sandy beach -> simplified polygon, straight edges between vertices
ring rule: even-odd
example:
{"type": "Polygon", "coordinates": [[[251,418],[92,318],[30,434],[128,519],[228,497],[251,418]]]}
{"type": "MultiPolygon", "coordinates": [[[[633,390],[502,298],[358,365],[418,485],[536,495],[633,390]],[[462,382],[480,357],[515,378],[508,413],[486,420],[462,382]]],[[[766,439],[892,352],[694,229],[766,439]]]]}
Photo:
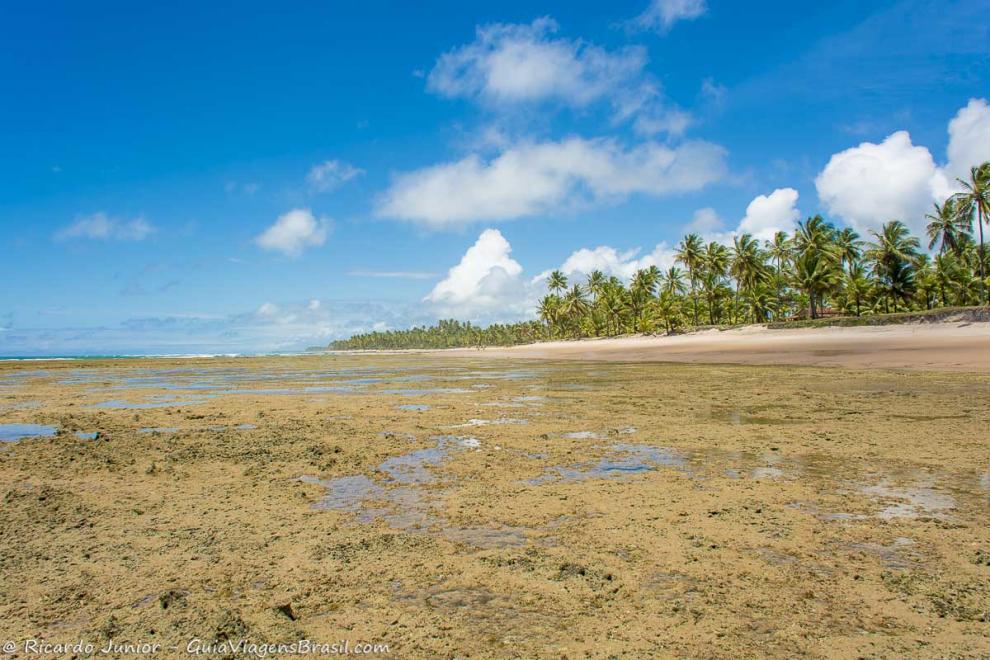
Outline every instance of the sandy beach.
{"type": "Polygon", "coordinates": [[[711,330],[675,336],[637,336],[602,339],[550,342],[503,348],[457,349],[443,353],[524,359],[586,360],[626,362],[724,363],[729,364],[827,366],[851,368],[915,369],[984,372],[990,370],[990,322],[940,322],[877,326],[774,330],[759,326],[728,330],[711,330]]]}

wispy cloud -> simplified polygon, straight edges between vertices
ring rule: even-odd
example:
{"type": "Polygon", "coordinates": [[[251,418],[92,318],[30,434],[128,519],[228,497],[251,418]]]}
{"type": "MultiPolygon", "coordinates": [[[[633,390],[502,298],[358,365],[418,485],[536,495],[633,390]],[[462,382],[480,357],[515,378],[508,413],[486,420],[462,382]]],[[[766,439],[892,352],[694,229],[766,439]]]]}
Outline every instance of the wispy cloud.
{"type": "Polygon", "coordinates": [[[312,167],[309,172],[307,178],[308,185],[316,192],[331,192],[345,183],[364,174],[364,170],[339,160],[327,160],[312,167]]]}
{"type": "Polygon", "coordinates": [[[651,0],[647,9],[633,20],[633,26],[647,30],[654,30],[665,34],[679,21],[695,19],[707,13],[707,4],[705,0],[651,0]]]}
{"type": "Polygon", "coordinates": [[[477,27],[475,40],[441,55],[427,77],[427,89],[444,97],[473,99],[491,109],[506,111],[522,106],[549,104],[579,108],[601,102],[612,105],[614,122],[631,122],[638,132],[648,135],[664,132],[677,135],[691,122],[687,114],[665,103],[660,83],[646,71],[648,59],[645,48],[632,46],[610,51],[582,40],[556,37],[559,27],[552,18],[544,17],[527,24],[492,24],[477,27]]]}
{"type": "Polygon", "coordinates": [[[108,241],[142,241],[158,230],[142,217],[138,217],[131,220],[124,220],[110,217],[105,212],[98,212],[91,215],[79,218],[72,223],[60,229],[55,235],[55,240],[62,241],[81,239],[108,241]]]}

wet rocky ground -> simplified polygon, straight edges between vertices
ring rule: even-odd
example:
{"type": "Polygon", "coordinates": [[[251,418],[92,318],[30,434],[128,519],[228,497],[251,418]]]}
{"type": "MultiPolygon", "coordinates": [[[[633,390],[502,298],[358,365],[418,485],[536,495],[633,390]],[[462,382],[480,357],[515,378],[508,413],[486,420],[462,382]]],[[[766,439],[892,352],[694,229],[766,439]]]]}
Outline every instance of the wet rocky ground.
{"type": "Polygon", "coordinates": [[[387,643],[400,657],[593,657],[659,655],[990,656],[990,377],[980,375],[749,366],[563,363],[381,355],[0,364],[0,615],[10,639],[158,641],[166,645],[244,637],[258,642],[359,640],[387,643]]]}

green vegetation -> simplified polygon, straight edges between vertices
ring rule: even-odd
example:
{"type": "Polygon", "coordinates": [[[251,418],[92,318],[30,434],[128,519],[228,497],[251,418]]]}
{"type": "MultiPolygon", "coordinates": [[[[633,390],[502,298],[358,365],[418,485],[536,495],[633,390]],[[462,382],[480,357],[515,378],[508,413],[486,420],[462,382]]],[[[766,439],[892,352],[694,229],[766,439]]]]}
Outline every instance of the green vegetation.
{"type": "Polygon", "coordinates": [[[776,327],[838,323],[849,325],[917,320],[920,311],[988,304],[988,251],[983,238],[983,223],[990,221],[990,162],[972,170],[961,191],[933,209],[927,227],[927,252],[901,221],[891,220],[864,239],[849,227],[840,230],[817,215],[799,223],[793,235],[780,232],[762,244],[747,233],[734,238],[732,246],[703,241],[697,234],[687,234],[677,246],[676,263],[664,272],[654,266],[636,272],[627,286],[618,278],[595,270],[582,282],[570,282],[563,272],[553,271],[547,280],[548,294],[540,300],[535,321],[482,328],[455,321],[441,321],[437,326],[364,334],[330,344],[332,349],[380,349],[435,348],[520,344],[545,339],[598,337],[641,332],[672,332],[707,325],[728,326],[749,323],[771,323],[776,327]]]}
{"type": "Polygon", "coordinates": [[[533,321],[511,324],[495,324],[485,327],[480,327],[467,322],[461,322],[454,320],[441,320],[437,325],[430,327],[417,327],[405,330],[393,331],[380,331],[357,335],[345,340],[338,340],[331,343],[329,348],[335,350],[389,350],[455,348],[487,346],[504,346],[532,342],[545,338],[544,328],[539,322],[533,321]]]}

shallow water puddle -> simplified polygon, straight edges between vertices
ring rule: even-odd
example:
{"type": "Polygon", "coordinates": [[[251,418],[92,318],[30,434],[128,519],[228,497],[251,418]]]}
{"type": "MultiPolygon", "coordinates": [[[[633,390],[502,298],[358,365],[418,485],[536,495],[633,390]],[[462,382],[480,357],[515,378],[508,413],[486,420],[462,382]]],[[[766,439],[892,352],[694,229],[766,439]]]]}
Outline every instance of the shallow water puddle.
{"type": "Polygon", "coordinates": [[[0,424],[0,442],[12,442],[27,438],[40,437],[49,437],[54,436],[57,432],[57,428],[54,426],[29,423],[15,423],[11,424],[0,424]]]}
{"type": "Polygon", "coordinates": [[[411,411],[427,411],[432,407],[427,404],[404,404],[396,406],[396,410],[411,411]]]}
{"type": "Polygon", "coordinates": [[[903,518],[912,519],[923,517],[945,519],[949,517],[949,512],[956,507],[955,497],[932,487],[931,481],[920,481],[912,486],[898,487],[885,482],[875,485],[862,487],[861,491],[879,501],[884,508],[876,514],[879,518],[887,520],[903,518]]]}
{"type": "Polygon", "coordinates": [[[512,424],[521,425],[530,423],[527,419],[501,417],[493,420],[485,419],[473,418],[462,424],[454,425],[453,428],[462,427],[473,427],[493,425],[503,425],[512,424]]]}
{"type": "Polygon", "coordinates": [[[510,527],[459,527],[450,523],[436,511],[430,494],[419,487],[438,481],[433,469],[448,460],[453,451],[479,448],[480,440],[467,436],[444,435],[431,437],[437,445],[387,459],[378,466],[376,472],[386,477],[380,482],[363,474],[322,480],[312,476],[299,477],[300,481],[321,486],[328,491],[313,507],[355,513],[357,522],[368,524],[379,518],[393,529],[419,533],[436,532],[453,541],[479,547],[506,547],[524,544],[526,540],[525,529],[510,527]]]}
{"type": "Polygon", "coordinates": [[[579,463],[571,466],[554,466],[545,470],[544,474],[524,482],[531,485],[540,485],[545,483],[561,481],[567,482],[618,477],[655,470],[658,466],[684,468],[688,465],[687,457],[682,453],[674,449],[645,445],[636,445],[619,443],[609,447],[607,455],[596,462],[579,463]]]}
{"type": "Polygon", "coordinates": [[[420,396],[440,394],[465,394],[470,393],[474,390],[463,388],[398,388],[394,389],[386,389],[378,391],[378,393],[385,394],[403,396],[420,396]]]}

